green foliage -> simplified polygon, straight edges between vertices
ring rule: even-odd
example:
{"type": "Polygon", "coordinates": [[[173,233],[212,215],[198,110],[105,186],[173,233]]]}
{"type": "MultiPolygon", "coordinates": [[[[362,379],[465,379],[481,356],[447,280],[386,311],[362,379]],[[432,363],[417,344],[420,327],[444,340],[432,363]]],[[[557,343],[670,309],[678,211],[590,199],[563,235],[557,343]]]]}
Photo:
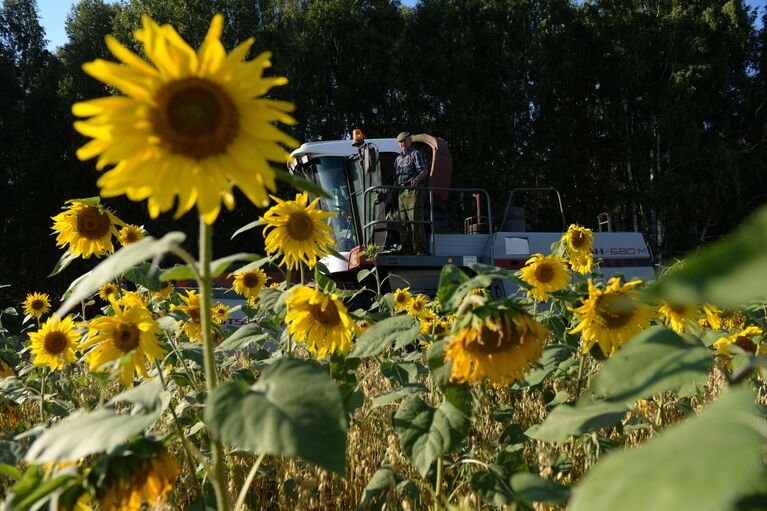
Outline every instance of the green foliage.
{"type": "Polygon", "coordinates": [[[760,450],[764,440],[753,410],[753,395],[746,387],[727,391],[707,410],[696,417],[674,426],[645,444],[629,451],[610,454],[574,489],[569,508],[573,511],[600,511],[614,509],[618,501],[622,510],[673,509],[683,511],[704,509],[728,509],[737,498],[751,492],[760,480],[763,469],[760,450]]]}
{"type": "Polygon", "coordinates": [[[256,383],[250,387],[240,382],[227,383],[216,388],[209,397],[204,414],[205,423],[216,437],[230,445],[257,453],[275,454],[291,457],[298,457],[343,475],[345,466],[346,422],[344,408],[339,391],[324,369],[317,362],[292,359],[282,359],[274,362],[264,371],[256,383]]]}
{"type": "Polygon", "coordinates": [[[356,358],[365,358],[375,356],[392,345],[397,349],[408,345],[415,341],[420,331],[420,325],[416,319],[408,315],[401,315],[388,318],[373,325],[365,331],[355,343],[349,356],[356,358]]]}
{"type": "Polygon", "coordinates": [[[563,442],[573,435],[580,435],[619,423],[628,408],[624,403],[597,402],[593,404],[576,406],[562,405],[555,407],[543,423],[538,428],[525,432],[529,437],[548,442],[563,442]]]}

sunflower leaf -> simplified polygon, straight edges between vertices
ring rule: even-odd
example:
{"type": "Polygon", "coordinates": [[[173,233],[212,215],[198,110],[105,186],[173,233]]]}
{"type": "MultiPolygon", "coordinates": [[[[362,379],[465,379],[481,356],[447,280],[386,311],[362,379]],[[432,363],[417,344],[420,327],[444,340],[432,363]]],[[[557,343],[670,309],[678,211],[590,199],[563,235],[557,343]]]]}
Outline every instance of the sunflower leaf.
{"type": "Polygon", "coordinates": [[[567,405],[561,405],[554,408],[537,430],[532,428],[525,433],[529,437],[547,442],[563,442],[573,435],[579,435],[617,424],[628,410],[628,406],[622,403],[597,402],[593,404],[575,407],[567,405]]]}
{"type": "Polygon", "coordinates": [[[431,407],[418,397],[410,397],[403,402],[395,413],[393,421],[393,425],[400,442],[401,449],[410,460],[421,475],[425,477],[436,460],[459,445],[468,432],[470,418],[446,400],[436,409],[431,407]]]}
{"type": "Polygon", "coordinates": [[[446,304],[454,294],[461,284],[465,283],[469,278],[459,267],[452,265],[445,265],[442,269],[437,293],[437,297],[442,304],[446,304]]]}
{"type": "Polygon", "coordinates": [[[193,270],[187,265],[181,265],[177,264],[170,268],[163,271],[160,276],[160,281],[164,282],[166,281],[189,280],[193,280],[196,278],[193,270]]]}
{"type": "Polygon", "coordinates": [[[211,262],[211,275],[215,278],[222,274],[232,263],[240,261],[255,261],[261,257],[257,254],[249,253],[238,253],[224,257],[211,262]]]}
{"type": "Polygon", "coordinates": [[[263,257],[241,267],[229,274],[230,277],[246,272],[251,270],[260,268],[271,261],[271,257],[263,257]]]}
{"type": "Polygon", "coordinates": [[[697,416],[674,425],[645,443],[628,451],[615,451],[609,454],[575,487],[568,511],[604,511],[616,509],[616,502],[622,511],[659,510],[691,511],[705,509],[732,509],[737,499],[752,492],[764,476],[764,470],[761,462],[763,439],[758,430],[760,423],[754,411],[752,392],[746,386],[735,389],[726,389],[714,404],[697,416]]]}
{"type": "Polygon", "coordinates": [[[688,258],[683,268],[671,272],[659,280],[654,293],[665,298],[671,303],[688,304],[709,303],[722,306],[736,306],[748,303],[754,300],[764,299],[767,286],[767,208],[763,208],[738,228],[734,234],[726,239],[707,246],[698,254],[688,258]]]}
{"type": "Polygon", "coordinates": [[[402,315],[389,318],[374,324],[359,337],[350,353],[348,357],[359,358],[366,358],[378,355],[386,348],[396,343],[396,347],[403,347],[415,341],[420,332],[420,325],[416,319],[408,315],[402,315]]]}
{"type": "Polygon", "coordinates": [[[692,345],[686,342],[678,335],[669,329],[661,327],[653,327],[639,334],[607,361],[589,387],[581,398],[581,403],[593,396],[605,397],[609,401],[632,403],[637,400],[670,390],[677,392],[684,387],[693,386],[700,389],[705,383],[714,360],[709,352],[702,344],[692,345]]]}
{"type": "Polygon", "coordinates": [[[59,273],[65,269],[73,261],[79,257],[69,252],[65,252],[61,257],[54,267],[53,271],[47,277],[51,277],[59,273]]]}
{"type": "Polygon", "coordinates": [[[530,502],[556,503],[568,500],[570,494],[569,490],[565,487],[543,478],[536,474],[525,472],[521,472],[511,476],[511,487],[517,495],[518,499],[530,502]]]}
{"type": "Polygon", "coordinates": [[[273,336],[269,333],[265,333],[260,324],[254,323],[248,323],[239,328],[219,345],[215,348],[217,352],[226,352],[226,351],[242,349],[247,347],[254,343],[258,343],[263,344],[264,341],[270,340],[274,340],[273,336]]]}
{"type": "Polygon", "coordinates": [[[235,231],[229,239],[234,239],[235,237],[256,227],[268,224],[262,220],[257,220],[249,223],[235,231]]]}
{"type": "Polygon", "coordinates": [[[113,279],[135,265],[153,257],[161,255],[184,242],[185,236],[182,232],[172,232],[167,234],[161,239],[157,240],[149,236],[123,247],[108,258],[100,263],[75,285],[68,297],[55,313],[63,317],[72,307],[98,290],[101,285],[113,279]]]}
{"type": "Polygon", "coordinates": [[[204,419],[212,434],[231,446],[255,452],[300,458],[340,474],[344,474],[347,423],[341,394],[324,368],[314,361],[291,359],[279,359],[266,368],[257,382],[249,387],[240,381],[221,385],[213,391],[206,402],[204,419]]]}
{"type": "Polygon", "coordinates": [[[127,279],[135,284],[140,285],[151,291],[159,291],[161,288],[161,284],[159,272],[159,268],[148,262],[146,262],[128,269],[123,275],[127,279]]]}
{"type": "Polygon", "coordinates": [[[329,199],[332,198],[323,188],[316,184],[301,177],[289,173],[281,169],[273,168],[277,179],[282,181],[290,185],[301,192],[308,192],[310,195],[322,197],[329,199]]]}

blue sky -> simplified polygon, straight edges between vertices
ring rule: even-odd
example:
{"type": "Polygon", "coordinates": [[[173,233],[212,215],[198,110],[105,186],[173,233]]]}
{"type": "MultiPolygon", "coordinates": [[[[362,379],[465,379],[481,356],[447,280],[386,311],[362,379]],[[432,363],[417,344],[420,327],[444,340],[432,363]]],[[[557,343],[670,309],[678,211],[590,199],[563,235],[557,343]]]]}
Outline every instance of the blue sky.
{"type": "MultiPolygon", "coordinates": [[[[38,0],[38,5],[41,17],[41,21],[46,33],[46,37],[49,41],[48,47],[52,50],[66,42],[66,33],[64,27],[66,17],[75,1],[73,0],[38,0]]],[[[767,4],[767,0],[745,0],[748,5],[759,8],[759,18],[763,13],[767,4]]],[[[414,0],[403,0],[403,4],[410,5],[416,2],[414,0]]]]}

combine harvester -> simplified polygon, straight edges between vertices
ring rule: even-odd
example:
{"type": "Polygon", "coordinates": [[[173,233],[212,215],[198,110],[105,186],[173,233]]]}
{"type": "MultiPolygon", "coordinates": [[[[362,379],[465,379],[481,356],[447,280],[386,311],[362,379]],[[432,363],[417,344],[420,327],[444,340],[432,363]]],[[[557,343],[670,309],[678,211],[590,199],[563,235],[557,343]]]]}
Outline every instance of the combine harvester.
{"type": "MultiPolygon", "coordinates": [[[[430,167],[428,185],[419,188],[424,196],[424,225],[427,243],[427,255],[408,254],[398,246],[397,228],[403,224],[396,216],[396,195],[403,187],[393,186],[393,163],[400,151],[399,145],[394,138],[364,140],[360,130],[355,130],[354,139],[305,143],[291,154],[288,170],[322,187],[331,196],[320,200],[320,208],[337,214],[328,220],[334,230],[335,248],[345,259],[329,256],[322,260],[341,287],[357,288],[357,272],[375,264],[382,277],[388,274],[391,288],[410,286],[412,291],[435,295],[442,267],[449,263],[463,268],[473,263],[483,263],[507,269],[520,269],[534,253],[549,254],[551,246],[567,228],[560,194],[552,188],[511,190],[503,210],[496,213],[487,190],[475,188],[451,188],[452,158],[445,140],[425,134],[412,135],[413,146],[424,154],[430,167]],[[556,197],[561,230],[542,231],[531,229],[524,208],[513,205],[513,200],[532,192],[549,194],[556,197]],[[359,254],[371,243],[382,250],[374,261],[367,260],[359,254]]],[[[598,219],[599,231],[594,233],[594,255],[606,277],[619,272],[627,279],[640,278],[644,280],[654,279],[651,254],[641,234],[636,232],[611,232],[610,217],[603,213],[598,219]]],[[[519,290],[514,282],[507,280],[494,283],[491,292],[497,297],[509,296],[519,290]]]]}

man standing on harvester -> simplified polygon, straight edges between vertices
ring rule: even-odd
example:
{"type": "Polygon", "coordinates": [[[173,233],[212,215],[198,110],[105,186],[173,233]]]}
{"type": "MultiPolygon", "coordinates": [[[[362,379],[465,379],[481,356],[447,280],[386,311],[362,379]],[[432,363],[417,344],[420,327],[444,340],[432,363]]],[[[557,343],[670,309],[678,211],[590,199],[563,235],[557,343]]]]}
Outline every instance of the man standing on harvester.
{"type": "MultiPolygon", "coordinates": [[[[396,186],[419,187],[425,182],[428,176],[428,171],[426,159],[421,152],[412,147],[412,139],[410,132],[402,132],[396,137],[402,153],[394,160],[394,177],[396,186]]],[[[403,189],[398,192],[399,213],[400,221],[407,222],[421,221],[423,217],[423,199],[421,190],[415,189],[403,189]]],[[[423,224],[417,223],[403,223],[401,227],[401,233],[403,252],[419,255],[426,255],[425,237],[423,224]]]]}

